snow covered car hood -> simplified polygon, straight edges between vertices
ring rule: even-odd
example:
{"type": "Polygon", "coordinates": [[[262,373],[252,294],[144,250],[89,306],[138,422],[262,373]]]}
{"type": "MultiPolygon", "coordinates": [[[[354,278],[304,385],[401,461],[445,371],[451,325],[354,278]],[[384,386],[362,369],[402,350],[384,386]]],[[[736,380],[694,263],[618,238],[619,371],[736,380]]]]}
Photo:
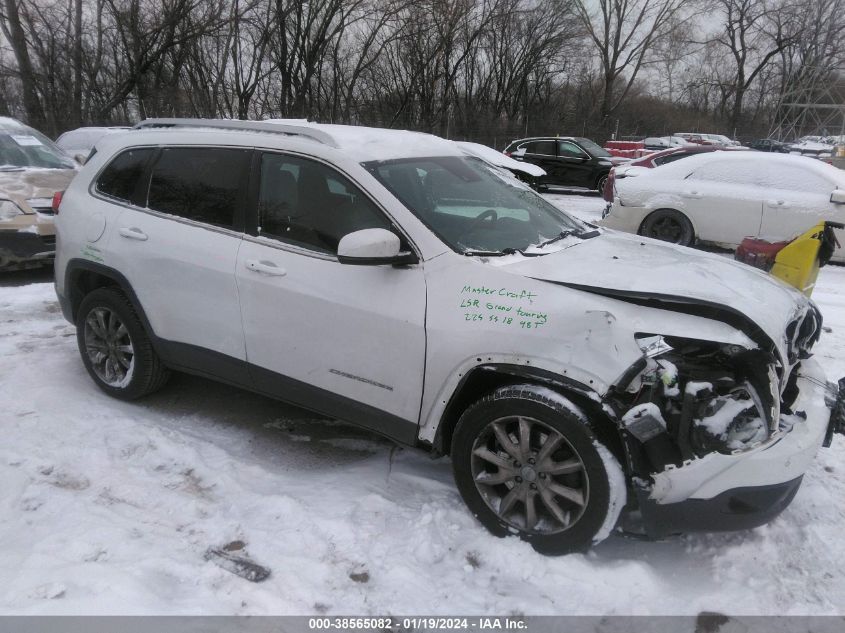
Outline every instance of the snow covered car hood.
{"type": "Polygon", "coordinates": [[[811,303],[800,293],[763,272],[725,257],[697,251],[649,239],[605,231],[593,238],[561,242],[562,249],[544,256],[516,258],[503,265],[509,272],[627,301],[680,312],[686,312],[726,322],[745,332],[752,340],[759,341],[761,332],[775,344],[785,364],[790,356],[786,332],[789,323],[805,313],[811,303]]]}

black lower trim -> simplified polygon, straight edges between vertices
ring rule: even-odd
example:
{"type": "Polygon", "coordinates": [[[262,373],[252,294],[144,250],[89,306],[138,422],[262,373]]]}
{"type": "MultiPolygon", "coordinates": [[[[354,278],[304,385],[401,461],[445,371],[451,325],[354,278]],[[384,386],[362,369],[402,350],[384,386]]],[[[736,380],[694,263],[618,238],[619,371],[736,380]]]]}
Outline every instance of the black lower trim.
{"type": "Polygon", "coordinates": [[[34,233],[19,231],[7,231],[0,231],[0,255],[7,254],[17,258],[31,258],[37,255],[44,257],[48,257],[53,255],[55,250],[55,236],[41,236],[34,233]]]}
{"type": "Polygon", "coordinates": [[[710,499],[690,499],[681,502],[661,505],[648,498],[648,491],[638,489],[639,504],[646,533],[653,538],[688,532],[728,531],[750,529],[768,523],[781,513],[793,500],[802,482],[802,476],[790,481],[773,485],[738,488],[728,490],[710,499]]]}
{"type": "Polygon", "coordinates": [[[250,364],[249,369],[256,391],[336,419],[343,420],[374,432],[406,445],[417,445],[418,424],[366,404],[260,367],[250,364]]]}
{"type": "Polygon", "coordinates": [[[367,429],[403,444],[413,446],[417,442],[418,424],[366,404],[235,358],[197,346],[154,338],[154,345],[165,364],[176,370],[220,381],[298,406],[305,409],[367,429]]]}

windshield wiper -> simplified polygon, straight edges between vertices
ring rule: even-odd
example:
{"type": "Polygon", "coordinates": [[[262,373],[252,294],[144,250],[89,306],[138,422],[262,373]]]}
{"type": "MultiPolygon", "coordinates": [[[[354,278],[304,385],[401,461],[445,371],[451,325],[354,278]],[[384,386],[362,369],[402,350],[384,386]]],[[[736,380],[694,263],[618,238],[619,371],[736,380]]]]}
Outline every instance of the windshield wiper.
{"type": "Polygon", "coordinates": [[[542,248],[550,244],[561,240],[571,235],[573,235],[581,239],[588,239],[596,236],[600,234],[599,230],[595,228],[591,230],[576,229],[564,230],[555,237],[541,243],[535,248],[542,248]]]}
{"type": "Polygon", "coordinates": [[[493,256],[502,256],[515,253],[515,249],[506,249],[498,251],[491,251],[479,250],[467,249],[461,252],[466,256],[478,256],[482,257],[493,256]]]}
{"type": "Polygon", "coordinates": [[[7,172],[22,171],[26,168],[19,166],[0,166],[0,172],[7,172]]]}
{"type": "Polygon", "coordinates": [[[546,240],[538,244],[536,248],[542,248],[557,241],[559,241],[575,233],[573,230],[564,230],[559,233],[556,237],[546,240]]]}

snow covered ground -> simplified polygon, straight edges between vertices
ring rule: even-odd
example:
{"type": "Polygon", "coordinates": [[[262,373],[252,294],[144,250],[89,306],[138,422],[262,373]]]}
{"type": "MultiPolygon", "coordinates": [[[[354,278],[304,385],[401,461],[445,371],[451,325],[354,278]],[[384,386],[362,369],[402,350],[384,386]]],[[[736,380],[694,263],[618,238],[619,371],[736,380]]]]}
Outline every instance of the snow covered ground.
{"type": "MultiPolygon", "coordinates": [[[[73,328],[62,319],[48,274],[16,273],[0,281],[0,614],[43,614],[420,614],[696,614],[704,610],[738,614],[845,614],[845,437],[822,451],[793,504],[771,525],[744,533],[693,535],[649,543],[615,535],[588,554],[546,559],[515,538],[500,540],[491,536],[468,514],[452,482],[449,461],[431,459],[339,423],[313,419],[309,414],[268,399],[197,378],[178,376],[159,394],[136,404],[121,403],[102,394],[85,373],[76,349],[73,328]],[[252,584],[204,559],[208,548],[226,546],[273,570],[266,582],[252,584]]],[[[824,268],[816,295],[830,329],[816,349],[831,378],[845,375],[845,267],[824,268]]],[[[549,195],[555,203],[590,221],[599,217],[603,201],[593,195],[549,195]]]]}

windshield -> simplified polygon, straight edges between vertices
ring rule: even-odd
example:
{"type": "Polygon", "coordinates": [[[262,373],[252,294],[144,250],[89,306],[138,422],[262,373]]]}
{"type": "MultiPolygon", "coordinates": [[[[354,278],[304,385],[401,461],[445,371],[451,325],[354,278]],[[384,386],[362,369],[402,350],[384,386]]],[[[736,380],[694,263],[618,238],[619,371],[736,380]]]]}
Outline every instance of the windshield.
{"type": "Polygon", "coordinates": [[[594,142],[588,139],[584,138],[579,138],[578,141],[581,146],[592,155],[595,157],[611,157],[611,154],[606,150],[594,142]]]}
{"type": "Polygon", "coordinates": [[[366,163],[365,167],[434,232],[454,250],[462,253],[498,255],[538,247],[541,255],[544,243],[562,238],[568,235],[585,236],[593,231],[591,227],[571,217],[549,203],[507,171],[498,169],[479,159],[470,157],[438,157],[406,159],[366,163]]]}
{"type": "Polygon", "coordinates": [[[33,129],[22,126],[18,129],[0,129],[0,171],[11,171],[28,168],[75,169],[74,162],[46,137],[33,129]]]}

